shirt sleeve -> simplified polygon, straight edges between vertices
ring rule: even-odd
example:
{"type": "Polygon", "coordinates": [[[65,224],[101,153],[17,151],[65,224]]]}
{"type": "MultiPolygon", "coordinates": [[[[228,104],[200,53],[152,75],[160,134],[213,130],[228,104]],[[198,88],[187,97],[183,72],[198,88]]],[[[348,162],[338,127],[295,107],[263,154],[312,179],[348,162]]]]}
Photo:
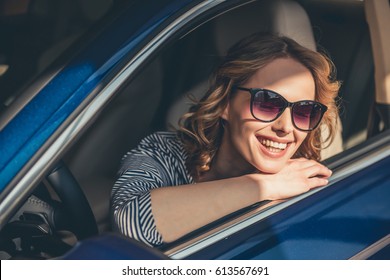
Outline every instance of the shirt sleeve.
{"type": "Polygon", "coordinates": [[[158,132],[148,136],[141,141],[137,148],[131,151],[124,156],[119,174],[120,175],[113,188],[112,193],[112,204],[113,224],[115,228],[125,235],[143,242],[152,246],[157,246],[163,244],[163,239],[161,235],[157,230],[152,212],[152,208],[150,192],[152,189],[170,186],[177,186],[194,183],[192,176],[187,170],[186,165],[186,161],[187,155],[184,150],[181,141],[177,138],[177,134],[172,132],[158,132]]]}
{"type": "Polygon", "coordinates": [[[162,244],[163,240],[161,234],[157,231],[152,211],[150,190],[164,186],[164,168],[154,159],[140,150],[135,150],[126,155],[125,160],[125,169],[115,184],[112,191],[112,204],[114,224],[119,231],[123,234],[145,243],[151,246],[157,246],[162,244]]]}

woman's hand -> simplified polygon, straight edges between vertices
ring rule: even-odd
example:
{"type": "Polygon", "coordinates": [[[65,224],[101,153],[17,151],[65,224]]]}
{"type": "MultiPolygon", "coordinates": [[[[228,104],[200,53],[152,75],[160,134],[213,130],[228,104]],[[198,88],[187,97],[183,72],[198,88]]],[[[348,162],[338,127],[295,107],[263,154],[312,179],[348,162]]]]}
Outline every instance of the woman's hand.
{"type": "Polygon", "coordinates": [[[305,158],[299,158],[297,159],[291,159],[287,164],[280,172],[273,174],[252,174],[253,178],[260,184],[260,194],[261,200],[273,200],[284,199],[298,195],[308,191],[313,188],[324,186],[328,183],[328,179],[333,172],[323,165],[313,160],[309,160],[305,158]]]}

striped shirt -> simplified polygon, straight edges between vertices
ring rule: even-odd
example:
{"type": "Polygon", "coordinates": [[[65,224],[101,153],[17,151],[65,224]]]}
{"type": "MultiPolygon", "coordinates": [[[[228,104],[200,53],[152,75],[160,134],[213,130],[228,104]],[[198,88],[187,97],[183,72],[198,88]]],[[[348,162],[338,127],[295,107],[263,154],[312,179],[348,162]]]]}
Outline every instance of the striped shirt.
{"type": "Polygon", "coordinates": [[[123,234],[153,246],[161,245],[163,241],[161,234],[157,231],[152,211],[150,190],[157,188],[169,186],[175,186],[194,183],[194,180],[187,170],[185,162],[187,155],[180,140],[175,132],[157,132],[143,139],[137,147],[129,152],[123,157],[118,179],[115,184],[112,191],[112,207],[114,227],[123,234]]]}

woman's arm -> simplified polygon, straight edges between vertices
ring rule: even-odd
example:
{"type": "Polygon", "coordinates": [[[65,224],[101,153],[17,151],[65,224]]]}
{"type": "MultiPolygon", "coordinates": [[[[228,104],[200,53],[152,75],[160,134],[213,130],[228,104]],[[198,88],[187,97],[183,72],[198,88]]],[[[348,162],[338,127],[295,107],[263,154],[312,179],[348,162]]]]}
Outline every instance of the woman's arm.
{"type": "Polygon", "coordinates": [[[238,177],[195,184],[172,187],[167,187],[151,190],[151,199],[152,211],[157,229],[162,236],[165,242],[171,242],[188,233],[222,217],[233,212],[260,201],[267,200],[285,199],[305,192],[313,188],[326,185],[328,183],[327,178],[332,174],[329,169],[317,162],[305,159],[292,159],[289,163],[283,170],[276,174],[251,174],[238,177]]]}

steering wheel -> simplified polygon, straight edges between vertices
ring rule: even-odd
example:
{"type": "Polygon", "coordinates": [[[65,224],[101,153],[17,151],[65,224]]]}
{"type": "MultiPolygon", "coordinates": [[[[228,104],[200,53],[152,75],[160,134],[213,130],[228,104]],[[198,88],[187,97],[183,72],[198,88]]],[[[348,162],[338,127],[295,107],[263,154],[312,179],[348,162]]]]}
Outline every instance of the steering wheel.
{"type": "Polygon", "coordinates": [[[64,230],[70,231],[79,240],[97,235],[98,231],[94,216],[89,204],[81,188],[66,165],[61,161],[57,165],[46,178],[62,202],[52,200],[44,185],[41,185],[42,188],[37,188],[36,193],[31,195],[24,204],[0,233],[0,250],[8,253],[10,258],[32,259],[36,258],[57,257],[64,254],[71,249],[72,246],[63,241],[61,236],[53,233],[64,230]],[[20,242],[15,244],[14,240],[20,238],[20,242]]]}
{"type": "Polygon", "coordinates": [[[80,186],[67,166],[62,161],[61,160],[46,178],[58,195],[66,212],[70,215],[71,226],[71,230],[79,240],[96,235],[98,231],[97,225],[91,208],[80,186]]]}

